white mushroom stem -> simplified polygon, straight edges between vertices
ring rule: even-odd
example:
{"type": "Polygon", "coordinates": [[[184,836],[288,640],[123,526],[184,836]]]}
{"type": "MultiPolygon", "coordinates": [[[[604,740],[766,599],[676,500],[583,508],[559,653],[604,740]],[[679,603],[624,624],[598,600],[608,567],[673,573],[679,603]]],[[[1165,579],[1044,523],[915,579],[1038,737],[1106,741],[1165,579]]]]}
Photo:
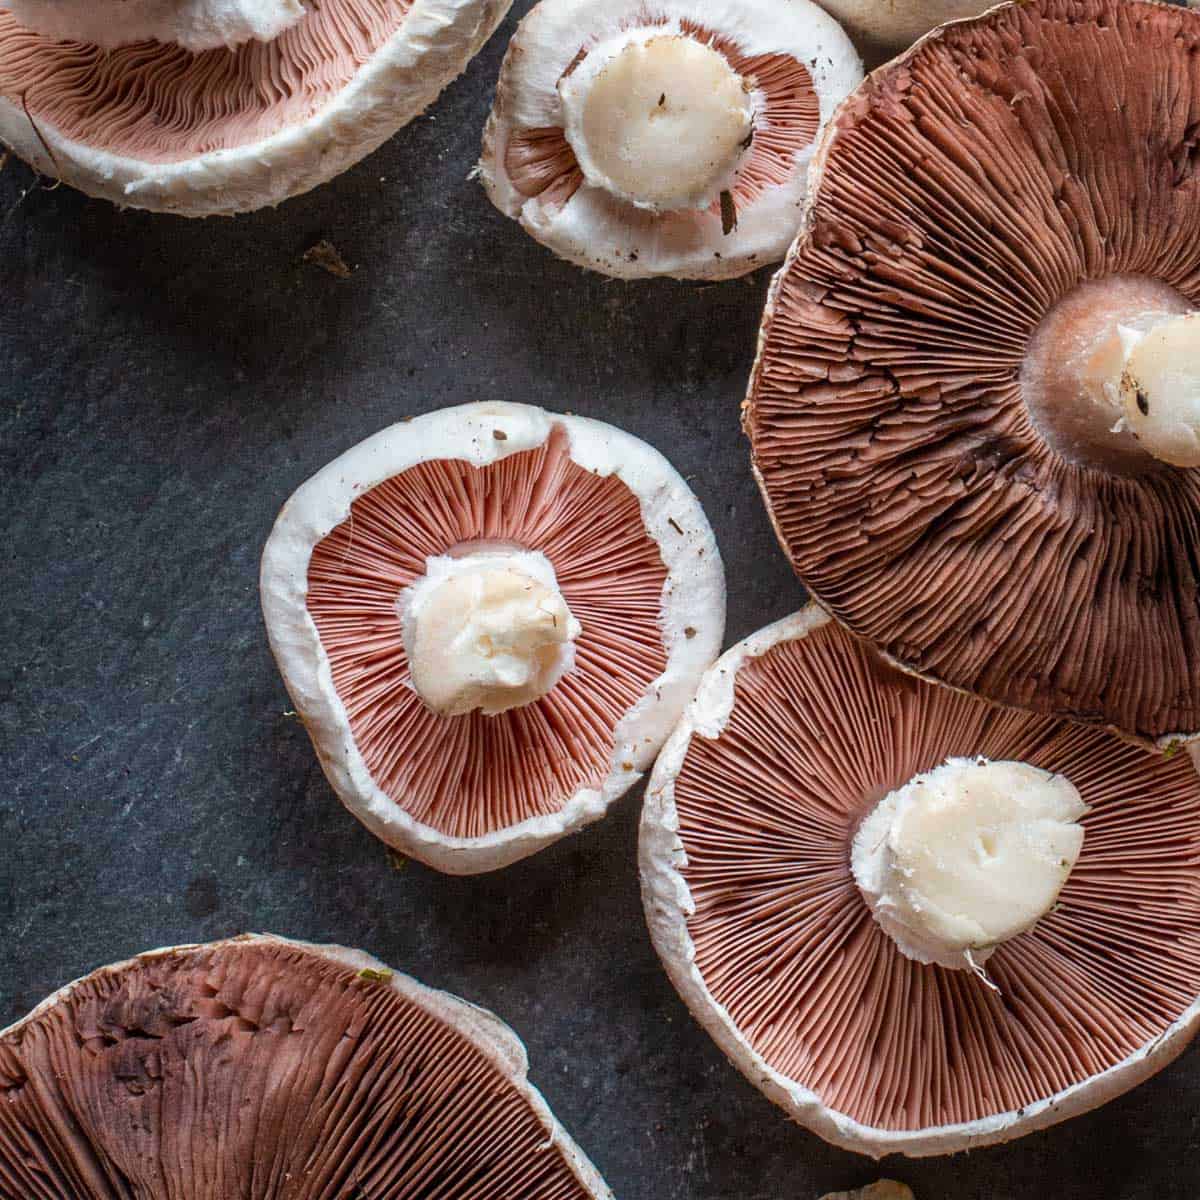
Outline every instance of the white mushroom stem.
{"type": "Polygon", "coordinates": [[[737,171],[751,144],[754,114],[749,86],[720,52],[684,34],[638,30],[619,35],[590,49],[585,58],[559,81],[565,133],[588,183],[640,208],[660,212],[708,208],[732,188],[737,171]]]}
{"type": "Polygon", "coordinates": [[[1120,390],[1126,425],[1144,448],[1158,460],[1183,468],[1200,468],[1200,311],[1183,315],[1155,314],[1137,327],[1121,326],[1119,330],[1124,359],[1120,390]]]}
{"type": "Polygon", "coordinates": [[[443,716],[460,716],[478,710],[489,717],[533,702],[553,689],[574,662],[574,643],[582,631],[559,590],[552,566],[543,555],[519,550],[483,550],[456,556],[428,558],[425,576],[401,595],[400,607],[413,687],[428,707],[443,716]]]}
{"type": "Polygon", "coordinates": [[[1157,468],[1156,460],[1181,467],[1200,465],[1200,384],[1200,325],[1186,297],[1170,285],[1141,275],[1113,275],[1080,284],[1054,304],[1031,338],[1019,381],[1032,422],[1051,447],[1070,461],[1122,474],[1138,475],[1157,468]]]}
{"type": "Polygon", "coordinates": [[[221,47],[232,47],[250,40],[270,41],[303,18],[307,10],[302,0],[0,0],[0,9],[9,9],[22,26],[54,38],[86,42],[106,48],[147,40],[178,45],[195,52],[221,47]]]}
{"type": "Polygon", "coordinates": [[[1087,810],[1077,790],[1068,780],[1023,763],[974,759],[952,759],[887,795],[861,825],[852,844],[852,872],[875,918],[906,957],[955,969],[977,969],[999,945],[1031,929],[1052,908],[1080,853],[1085,832],[1078,822],[1087,810]]]}

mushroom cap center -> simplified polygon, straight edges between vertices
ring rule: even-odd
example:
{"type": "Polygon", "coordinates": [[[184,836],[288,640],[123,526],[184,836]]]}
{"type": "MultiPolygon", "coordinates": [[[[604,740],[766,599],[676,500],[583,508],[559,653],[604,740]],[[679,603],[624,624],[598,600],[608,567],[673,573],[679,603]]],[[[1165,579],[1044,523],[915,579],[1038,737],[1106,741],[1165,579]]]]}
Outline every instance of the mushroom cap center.
{"type": "Polygon", "coordinates": [[[233,47],[251,40],[271,40],[302,19],[307,11],[303,0],[0,0],[0,9],[10,9],[18,22],[27,28],[50,37],[85,42],[105,48],[151,40],[180,46],[195,52],[222,47],[233,47]]]}
{"type": "Polygon", "coordinates": [[[401,595],[400,608],[413,687],[430,709],[444,716],[461,716],[477,710],[490,717],[530,703],[547,694],[574,664],[574,643],[582,631],[558,588],[553,569],[544,555],[522,550],[490,549],[427,559],[425,576],[401,595]]]}
{"type": "MultiPolygon", "coordinates": [[[[1123,386],[1132,333],[1144,334],[1167,319],[1190,312],[1191,306],[1176,289],[1158,280],[1137,276],[1113,276],[1083,283],[1053,306],[1031,338],[1020,378],[1023,397],[1035,427],[1054,450],[1069,461],[1124,475],[1139,475],[1162,469],[1161,463],[1195,466],[1196,462],[1177,462],[1180,455],[1200,454],[1200,415],[1195,376],[1200,370],[1194,350],[1190,354],[1190,385],[1180,372],[1184,347],[1176,344],[1169,358],[1174,374],[1169,378],[1159,369],[1152,378],[1161,403],[1151,406],[1148,422],[1133,403],[1126,402],[1123,386]]],[[[1200,326],[1190,325],[1194,339],[1200,326]]]]}
{"type": "Polygon", "coordinates": [[[596,46],[558,85],[563,108],[565,133],[588,183],[638,207],[661,212],[709,208],[729,188],[752,139],[753,103],[747,84],[720,52],[684,34],[648,35],[643,31],[622,35],[596,46]]]}
{"type": "Polygon", "coordinates": [[[955,969],[977,968],[998,945],[1029,930],[1052,908],[1080,853],[1085,832],[1078,821],[1088,809],[1068,779],[1020,762],[952,759],[888,794],[861,825],[853,841],[851,856],[854,876],[875,917],[906,957],[955,969]]]}

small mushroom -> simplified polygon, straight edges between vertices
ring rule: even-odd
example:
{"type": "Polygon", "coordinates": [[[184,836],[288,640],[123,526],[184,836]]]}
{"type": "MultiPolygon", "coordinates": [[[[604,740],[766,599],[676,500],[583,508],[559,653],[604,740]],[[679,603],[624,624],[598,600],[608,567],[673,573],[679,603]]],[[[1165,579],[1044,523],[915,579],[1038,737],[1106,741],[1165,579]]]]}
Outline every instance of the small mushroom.
{"type": "Polygon", "coordinates": [[[102,969],[65,987],[0,1035],[0,1194],[18,1200],[95,1200],[164,1198],[453,1196],[478,1200],[612,1200],[607,1187],[528,1081],[525,1049],[510,1029],[490,1013],[391,971],[361,952],[254,935],[206,945],[163,949],[102,969]]]}
{"type": "Polygon", "coordinates": [[[1007,1140],[1096,1107],[1152,1075],[1182,1051],[1200,1024],[1200,923],[1200,784],[1188,755],[1157,756],[1099,729],[995,705],[903,674],[813,606],[740,643],[715,663],[651,773],[641,830],[640,861],[648,925],[665,967],[692,1012],[746,1076],[798,1121],[839,1146],[873,1156],[939,1154],[1007,1140]]]}
{"type": "Polygon", "coordinates": [[[196,216],[236,213],[274,204],[329,180],[369,153],[425,109],[464,67],[503,19],[511,0],[194,0],[0,0],[0,139],[42,173],[121,205],[196,216]]]}
{"type": "Polygon", "coordinates": [[[603,423],[515,404],[481,403],[443,410],[391,427],[341,456],[296,492],[281,513],[262,556],[262,599],[270,641],[295,708],[304,719],[330,782],[347,807],[388,844],[445,872],[472,873],[502,867],[599,818],[649,767],[721,644],[726,590],[720,556],[700,504],[666,459],[640,440],[603,423]]]}
{"type": "Polygon", "coordinates": [[[1182,8],[1125,0],[1030,0],[943,28],[871,77],[835,116],[814,169],[810,220],[772,290],[744,416],[758,478],[782,544],[813,598],[907,669],[999,702],[1104,725],[1160,749],[1200,735],[1200,322],[1200,176],[1195,114],[1200,103],[1200,15],[1182,8]]]}
{"type": "Polygon", "coordinates": [[[694,280],[736,277],[782,258],[801,221],[807,171],[820,129],[841,99],[862,79],[861,64],[849,40],[834,20],[808,0],[668,0],[648,8],[638,0],[542,0],[521,23],[505,59],[485,135],[480,174],[494,204],[557,254],[579,265],[620,278],[672,276],[694,280]]]}

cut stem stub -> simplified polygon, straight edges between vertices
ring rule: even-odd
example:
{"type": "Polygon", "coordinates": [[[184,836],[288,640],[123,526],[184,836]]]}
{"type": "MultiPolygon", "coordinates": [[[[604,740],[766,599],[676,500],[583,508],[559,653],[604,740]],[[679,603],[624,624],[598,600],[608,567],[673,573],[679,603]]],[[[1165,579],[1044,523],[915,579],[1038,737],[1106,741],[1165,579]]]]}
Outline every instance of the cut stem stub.
{"type": "Polygon", "coordinates": [[[689,36],[642,30],[623,34],[596,48],[558,83],[565,121],[565,135],[588,182],[635,206],[658,212],[707,209],[733,187],[738,168],[753,141],[753,109],[749,86],[720,52],[689,36]]]}
{"type": "Polygon", "coordinates": [[[1179,292],[1161,281],[1131,275],[1084,281],[1051,309],[1031,339],[1021,377],[1022,392],[1036,427],[1059,454],[1070,460],[1120,474],[1138,474],[1156,467],[1155,461],[1182,468],[1200,466],[1200,321],[1179,292]]]}
{"type": "Polygon", "coordinates": [[[425,577],[404,591],[400,604],[413,686],[429,708],[443,716],[462,716],[477,709],[489,717],[530,703],[547,694],[574,664],[574,643],[582,631],[559,590],[553,568],[543,554],[496,548],[428,559],[425,577]]]}
{"type": "Polygon", "coordinates": [[[1051,910],[1079,855],[1085,834],[1078,820],[1088,811],[1076,788],[1066,778],[1023,763],[953,758],[888,794],[862,823],[852,843],[853,875],[876,920],[908,958],[953,969],[978,969],[1000,944],[1028,931],[1051,910]]]}
{"type": "Polygon", "coordinates": [[[1124,355],[1124,368],[1119,386],[1128,428],[1148,452],[1161,461],[1180,468],[1200,468],[1200,311],[1181,315],[1155,314],[1144,328],[1121,326],[1119,331],[1124,355]]]}

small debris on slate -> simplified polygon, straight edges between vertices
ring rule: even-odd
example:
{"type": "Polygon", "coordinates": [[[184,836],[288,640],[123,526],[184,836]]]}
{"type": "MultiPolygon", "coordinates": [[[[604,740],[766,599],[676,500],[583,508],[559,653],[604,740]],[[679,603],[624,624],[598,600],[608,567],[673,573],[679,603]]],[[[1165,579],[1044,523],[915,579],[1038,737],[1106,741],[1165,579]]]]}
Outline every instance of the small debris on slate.
{"type": "Polygon", "coordinates": [[[327,239],[321,239],[304,252],[303,261],[319,267],[334,277],[341,279],[349,279],[353,272],[332,242],[327,239]]]}

